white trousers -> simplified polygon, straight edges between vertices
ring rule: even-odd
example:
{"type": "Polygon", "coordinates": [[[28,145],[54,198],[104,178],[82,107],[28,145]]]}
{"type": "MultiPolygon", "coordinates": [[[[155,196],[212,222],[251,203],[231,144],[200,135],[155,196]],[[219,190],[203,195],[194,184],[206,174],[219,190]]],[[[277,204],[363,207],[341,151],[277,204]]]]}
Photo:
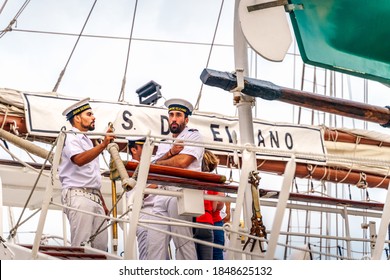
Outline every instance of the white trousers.
{"type": "MultiPolygon", "coordinates": [[[[70,223],[71,241],[71,246],[81,246],[81,244],[89,240],[92,235],[95,234],[102,223],[100,230],[106,226],[106,222],[103,222],[105,218],[97,217],[72,210],[65,209],[64,211],[70,223]]],[[[64,189],[62,198],[65,205],[73,208],[98,214],[105,215],[103,207],[99,204],[84,196],[70,196],[68,191],[64,189]]],[[[91,243],[91,247],[105,251],[108,249],[108,232],[106,228],[104,231],[97,235],[91,243]]]]}
{"type": "MultiPolygon", "coordinates": [[[[136,232],[138,247],[139,256],[139,260],[147,260],[148,258],[148,253],[147,255],[148,249],[148,229],[145,228],[141,226],[138,226],[136,232]]],[[[151,220],[151,216],[145,213],[140,213],[139,215],[139,219],[151,220]]],[[[149,207],[145,207],[141,209],[142,211],[147,212],[152,212],[152,208],[151,206],[149,207]]]]}
{"type": "MultiPolygon", "coordinates": [[[[169,243],[172,237],[176,250],[175,253],[177,260],[196,260],[197,256],[194,242],[180,237],[172,236],[149,229],[148,232],[148,240],[149,244],[148,249],[148,260],[164,260],[168,259],[168,249],[169,243]]],[[[188,216],[179,216],[177,206],[177,197],[161,196],[156,196],[154,201],[153,212],[155,214],[183,220],[192,221],[192,217],[188,216]]],[[[168,231],[190,237],[193,237],[192,227],[174,226],[159,224],[153,224],[152,226],[159,229],[168,231]]],[[[152,217],[153,220],[165,221],[167,220],[155,217],[152,217]]]]}

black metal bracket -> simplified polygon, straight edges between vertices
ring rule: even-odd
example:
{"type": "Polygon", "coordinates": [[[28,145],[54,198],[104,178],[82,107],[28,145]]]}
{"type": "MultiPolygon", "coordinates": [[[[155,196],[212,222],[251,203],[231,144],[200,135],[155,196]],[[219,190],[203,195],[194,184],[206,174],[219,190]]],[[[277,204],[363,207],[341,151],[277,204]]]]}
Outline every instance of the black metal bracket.
{"type": "Polygon", "coordinates": [[[289,13],[296,10],[302,10],[304,9],[303,4],[289,4],[287,0],[277,0],[275,1],[269,2],[253,5],[247,7],[248,12],[252,12],[265,9],[281,6],[284,6],[285,11],[289,13]]]}

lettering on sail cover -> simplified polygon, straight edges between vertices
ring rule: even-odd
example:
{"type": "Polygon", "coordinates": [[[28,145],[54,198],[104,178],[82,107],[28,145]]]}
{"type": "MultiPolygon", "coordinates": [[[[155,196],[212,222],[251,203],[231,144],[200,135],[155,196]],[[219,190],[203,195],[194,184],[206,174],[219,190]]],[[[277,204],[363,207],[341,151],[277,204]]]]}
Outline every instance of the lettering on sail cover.
{"type": "Polygon", "coordinates": [[[124,130],[129,130],[133,128],[133,121],[131,120],[131,116],[132,116],[131,112],[127,110],[124,110],[122,114],[122,118],[124,122],[121,125],[124,130]]]}
{"type": "MultiPolygon", "coordinates": [[[[255,137],[254,142],[256,146],[263,148],[268,148],[286,150],[294,150],[294,133],[290,132],[286,127],[281,128],[277,126],[262,126],[262,128],[257,127],[255,130],[255,137]]],[[[232,135],[235,129],[227,125],[223,125],[216,123],[204,123],[201,127],[197,127],[205,140],[222,143],[234,143],[232,135]],[[207,126],[209,129],[204,130],[207,126]]],[[[122,113],[122,121],[121,125],[124,130],[128,131],[132,129],[136,130],[136,127],[132,119],[133,115],[129,110],[124,110],[122,113]]],[[[167,136],[170,134],[169,125],[169,118],[165,115],[159,115],[160,119],[158,133],[162,136],[167,136]]],[[[158,124],[155,122],[147,124],[148,123],[137,124],[144,126],[152,126],[153,123],[158,124]]]]}
{"type": "Polygon", "coordinates": [[[220,129],[220,125],[216,124],[210,124],[210,129],[212,133],[212,135],[213,141],[218,142],[223,142],[223,138],[221,137],[221,133],[226,133],[226,137],[227,137],[229,143],[233,143],[232,135],[231,134],[229,130],[229,127],[227,126],[224,127],[224,132],[221,132],[220,129]]]}
{"type": "MultiPolygon", "coordinates": [[[[254,143],[259,147],[266,148],[285,149],[292,150],[294,147],[294,142],[292,133],[289,132],[284,129],[280,131],[276,129],[264,131],[264,133],[261,129],[257,129],[257,141],[254,143]]],[[[211,123],[210,125],[210,129],[212,136],[212,140],[216,142],[226,142],[233,143],[233,140],[231,130],[228,126],[220,127],[220,125],[211,123]]]]}
{"type": "Polygon", "coordinates": [[[161,122],[161,135],[168,135],[170,133],[169,126],[169,121],[167,116],[163,115],[160,116],[161,122]]]}
{"type": "Polygon", "coordinates": [[[280,146],[285,147],[289,150],[293,150],[293,138],[291,133],[287,132],[280,132],[276,130],[272,130],[268,131],[268,137],[264,137],[262,132],[259,128],[257,138],[257,146],[265,148],[276,148],[280,149],[282,147],[280,146]]]}
{"type": "MultiPolygon", "coordinates": [[[[104,133],[107,129],[107,123],[113,123],[116,134],[125,136],[134,134],[141,135],[148,134],[163,138],[170,135],[169,122],[166,109],[160,107],[136,106],[128,104],[94,101],[89,101],[97,119],[95,131],[104,133]]],[[[310,126],[270,122],[262,120],[252,119],[254,144],[259,148],[295,151],[296,154],[301,153],[326,154],[321,128],[310,126]]],[[[65,126],[69,129],[71,125],[62,115],[58,113],[74,103],[74,99],[49,97],[37,94],[23,93],[24,101],[26,105],[26,125],[30,134],[36,136],[43,136],[56,137],[59,132],[59,127],[65,126]],[[42,104],[49,104],[49,106],[42,106],[42,104]],[[47,119],[52,120],[47,123],[47,119]]],[[[195,114],[190,117],[189,127],[198,130],[202,136],[202,142],[212,142],[220,144],[234,144],[242,145],[240,134],[240,125],[238,117],[231,117],[207,114],[195,114]]]]}

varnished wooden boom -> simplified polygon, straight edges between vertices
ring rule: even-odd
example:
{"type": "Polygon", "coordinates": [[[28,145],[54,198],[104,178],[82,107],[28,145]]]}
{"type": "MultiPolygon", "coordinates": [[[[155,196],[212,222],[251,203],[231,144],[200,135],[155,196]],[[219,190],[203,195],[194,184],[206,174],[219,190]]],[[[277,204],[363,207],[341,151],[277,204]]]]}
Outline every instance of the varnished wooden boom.
{"type": "MultiPolygon", "coordinates": [[[[361,120],[377,123],[385,127],[390,127],[390,109],[358,102],[337,98],[281,87],[267,81],[260,80],[244,77],[244,83],[245,87],[242,91],[244,94],[255,97],[259,97],[268,100],[276,100],[295,105],[307,108],[321,111],[361,120]]],[[[221,88],[225,90],[230,91],[237,87],[237,80],[235,75],[227,72],[223,72],[209,69],[204,69],[200,77],[204,84],[221,88]]]]}

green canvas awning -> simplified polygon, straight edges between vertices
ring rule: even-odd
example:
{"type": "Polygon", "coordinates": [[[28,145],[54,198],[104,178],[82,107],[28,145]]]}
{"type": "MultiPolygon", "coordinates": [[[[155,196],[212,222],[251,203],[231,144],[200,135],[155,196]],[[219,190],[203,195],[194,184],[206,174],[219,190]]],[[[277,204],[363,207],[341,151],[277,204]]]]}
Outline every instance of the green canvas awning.
{"type": "Polygon", "coordinates": [[[290,15],[292,23],[302,58],[305,63],[357,76],[390,84],[390,0],[289,0],[289,4],[294,4],[296,8],[290,15]]]}

